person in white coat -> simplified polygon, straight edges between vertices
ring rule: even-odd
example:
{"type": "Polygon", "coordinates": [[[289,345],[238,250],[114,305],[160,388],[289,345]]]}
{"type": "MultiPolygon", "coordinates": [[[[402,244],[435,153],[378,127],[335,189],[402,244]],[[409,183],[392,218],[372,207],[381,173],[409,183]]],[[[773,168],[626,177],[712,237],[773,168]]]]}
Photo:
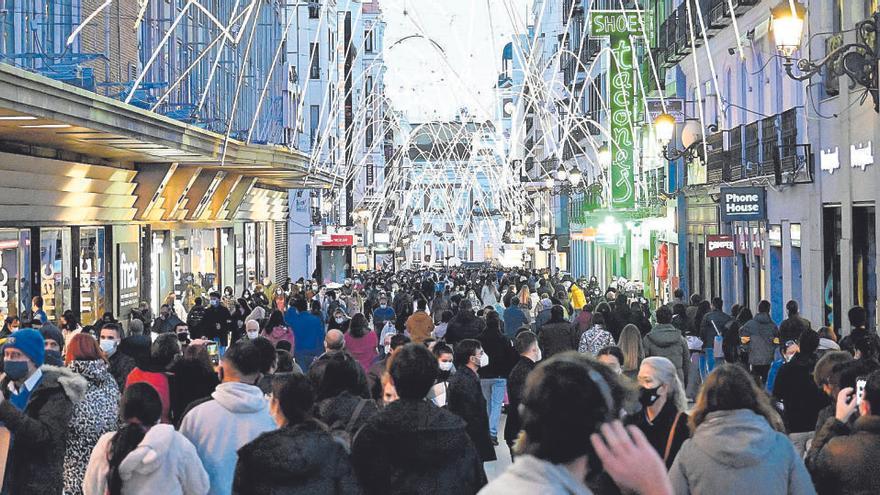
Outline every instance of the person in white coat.
{"type": "Polygon", "coordinates": [[[240,340],[228,348],[221,361],[220,376],[221,384],[217,386],[211,397],[200,403],[192,403],[184,414],[179,431],[194,444],[210,479],[210,495],[230,495],[232,491],[235,467],[238,459],[238,450],[262,434],[277,428],[269,410],[268,402],[260,388],[256,386],[264,360],[262,352],[252,341],[240,340]]]}
{"type": "Polygon", "coordinates": [[[88,495],[138,495],[142,494],[183,495],[205,495],[209,488],[209,479],[194,446],[169,424],[157,424],[161,416],[162,407],[160,397],[153,387],[145,383],[136,383],[126,389],[122,402],[122,417],[126,424],[117,432],[103,434],[92,452],[83,482],[83,494],[88,495]]]}

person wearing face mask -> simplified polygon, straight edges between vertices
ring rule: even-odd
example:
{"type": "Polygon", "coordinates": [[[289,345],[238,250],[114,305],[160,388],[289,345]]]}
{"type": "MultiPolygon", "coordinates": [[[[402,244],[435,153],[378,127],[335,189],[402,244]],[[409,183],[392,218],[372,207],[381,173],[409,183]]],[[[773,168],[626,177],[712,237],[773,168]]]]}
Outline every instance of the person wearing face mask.
{"type": "Polygon", "coordinates": [[[819,343],[819,338],[816,332],[808,328],[800,334],[796,353],[780,368],[776,377],[772,391],[773,397],[783,404],[782,416],[790,436],[798,447],[805,447],[807,439],[811,437],[817,423],[819,412],[829,404],[828,398],[819,388],[813,378],[813,372],[818,361],[816,354],[819,343]]]}
{"type": "Polygon", "coordinates": [[[182,322],[174,313],[169,305],[165,304],[160,307],[159,316],[156,318],[151,326],[151,331],[152,332],[154,340],[156,335],[173,332],[176,325],[182,322]]]}
{"type": "Polygon", "coordinates": [[[173,387],[171,387],[171,411],[175,427],[179,427],[189,404],[198,403],[209,398],[219,384],[218,374],[214,371],[213,363],[209,355],[204,341],[195,341],[190,345],[186,347],[181,358],[175,361],[170,370],[173,377],[173,387]]]}
{"type": "Polygon", "coordinates": [[[8,339],[3,348],[4,372],[0,377],[0,420],[10,431],[14,439],[9,451],[5,479],[6,493],[15,494],[55,495],[63,491],[63,464],[68,426],[76,403],[81,401],[87,387],[84,379],[66,368],[43,367],[45,356],[45,342],[40,333],[32,329],[22,329],[8,339]]]}
{"type": "Polygon", "coordinates": [[[328,330],[335,329],[342,331],[343,333],[347,333],[349,327],[350,321],[345,312],[342,308],[336,308],[333,312],[328,324],[327,328],[328,330]]]}
{"type": "Polygon", "coordinates": [[[43,338],[45,343],[45,363],[52,366],[64,366],[64,361],[62,354],[64,349],[65,341],[62,333],[58,328],[53,325],[44,325],[39,331],[43,338]]]}
{"type": "Polygon", "coordinates": [[[235,329],[232,320],[232,316],[228,309],[220,304],[221,298],[218,292],[210,292],[209,305],[198,328],[193,328],[195,336],[219,341],[220,345],[224,347],[228,345],[229,334],[235,329]]]}
{"type": "Polygon", "coordinates": [[[504,438],[510,450],[512,460],[514,456],[514,447],[519,436],[521,428],[521,420],[519,412],[519,406],[522,400],[526,379],[542,358],[542,352],[538,344],[538,337],[532,331],[525,331],[516,336],[515,343],[515,348],[520,357],[513,367],[508,377],[507,382],[508,407],[504,433],[504,438]]]}
{"type": "Polygon", "coordinates": [[[109,362],[109,370],[120,390],[124,389],[125,381],[128,375],[136,366],[134,358],[119,349],[122,339],[122,331],[118,324],[114,323],[105,323],[101,328],[99,332],[99,345],[107,357],[109,362]]]}
{"type": "Polygon", "coordinates": [[[445,407],[447,402],[448,379],[455,372],[453,361],[453,351],[451,347],[441,341],[435,345],[432,353],[437,359],[439,370],[437,378],[434,385],[426,398],[431,401],[438,407],[445,407]]]}
{"type": "Polygon", "coordinates": [[[258,321],[253,319],[245,322],[245,331],[246,339],[250,341],[254,340],[260,336],[260,326],[258,321]]]}
{"type": "Polygon", "coordinates": [[[189,326],[185,323],[180,323],[175,327],[174,331],[177,337],[181,347],[184,348],[192,343],[192,341],[190,338],[189,326]]]}
{"type": "Polygon", "coordinates": [[[384,295],[379,297],[379,306],[373,312],[373,324],[374,330],[378,333],[383,329],[387,321],[395,321],[396,315],[395,310],[388,305],[388,297],[384,295]]]}
{"type": "Polygon", "coordinates": [[[20,321],[18,317],[14,316],[7,316],[4,321],[3,327],[0,331],[0,346],[5,342],[6,338],[16,331],[20,329],[20,321]]]}
{"type": "Polygon", "coordinates": [[[483,350],[479,341],[472,339],[464,339],[455,346],[454,357],[454,362],[457,372],[449,379],[448,401],[447,406],[449,410],[464,419],[467,425],[467,431],[477,450],[482,461],[487,462],[496,460],[496,455],[490,435],[487,405],[483,395],[478,372],[480,368],[489,365],[489,357],[483,350]]]}
{"type": "Polygon", "coordinates": [[[230,346],[222,358],[219,371],[220,384],[208,400],[191,405],[180,424],[180,433],[193,443],[209,476],[211,489],[209,493],[225,495],[231,494],[235,468],[238,457],[238,450],[262,434],[276,428],[263,393],[255,384],[259,380],[263,357],[259,348],[251,341],[239,341],[230,346]]]}
{"type": "Polygon", "coordinates": [[[681,446],[690,436],[686,411],[687,405],[685,393],[675,367],[666,357],[649,357],[643,360],[638,374],[639,394],[639,402],[642,406],[642,410],[628,417],[626,422],[639,428],[669,468],[672,464],[681,446]]]}
{"type": "Polygon", "coordinates": [[[67,368],[87,380],[87,387],[83,398],[74,408],[74,412],[69,424],[64,461],[64,493],[76,494],[81,493],[83,479],[90,455],[101,436],[108,432],[117,430],[117,408],[121,393],[109,371],[107,360],[96,340],[90,335],[81,333],[72,337],[66,348],[65,359],[67,368]]]}

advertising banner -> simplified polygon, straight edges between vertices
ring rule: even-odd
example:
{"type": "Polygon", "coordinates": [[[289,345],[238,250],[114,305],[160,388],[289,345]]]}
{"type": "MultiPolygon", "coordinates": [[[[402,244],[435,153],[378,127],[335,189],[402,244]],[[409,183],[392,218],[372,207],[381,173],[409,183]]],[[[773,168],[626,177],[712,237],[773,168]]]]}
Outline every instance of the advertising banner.
{"type": "Polygon", "coordinates": [[[734,237],[731,235],[709,235],[707,238],[707,247],[706,249],[707,257],[713,258],[728,257],[733,257],[735,254],[735,246],[734,237]]]}
{"type": "Polygon", "coordinates": [[[732,187],[728,188],[721,188],[719,202],[722,222],[743,221],[758,221],[767,219],[766,204],[766,191],[760,187],[732,187]]]}
{"type": "Polygon", "coordinates": [[[126,242],[117,244],[117,276],[116,281],[118,288],[118,315],[121,317],[127,317],[131,309],[138,305],[140,298],[140,269],[139,246],[137,242],[126,242]]]}

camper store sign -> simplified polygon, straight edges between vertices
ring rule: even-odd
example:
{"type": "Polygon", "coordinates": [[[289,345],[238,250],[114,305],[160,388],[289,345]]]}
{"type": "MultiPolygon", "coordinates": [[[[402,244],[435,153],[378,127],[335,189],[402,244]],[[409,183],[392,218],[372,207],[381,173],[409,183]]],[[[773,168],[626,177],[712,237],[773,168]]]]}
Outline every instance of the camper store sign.
{"type": "Polygon", "coordinates": [[[725,222],[740,221],[757,221],[766,219],[766,191],[760,187],[737,187],[733,188],[720,188],[720,195],[719,204],[721,212],[721,220],[725,222]]]}
{"type": "Polygon", "coordinates": [[[611,207],[616,208],[631,208],[635,205],[634,170],[634,144],[635,86],[633,43],[632,38],[641,39],[645,32],[651,33],[651,18],[647,13],[633,10],[591,11],[589,20],[590,32],[593,37],[606,37],[610,39],[611,54],[609,67],[610,93],[610,131],[611,139],[609,144],[612,160],[610,168],[611,188],[611,207]]]}

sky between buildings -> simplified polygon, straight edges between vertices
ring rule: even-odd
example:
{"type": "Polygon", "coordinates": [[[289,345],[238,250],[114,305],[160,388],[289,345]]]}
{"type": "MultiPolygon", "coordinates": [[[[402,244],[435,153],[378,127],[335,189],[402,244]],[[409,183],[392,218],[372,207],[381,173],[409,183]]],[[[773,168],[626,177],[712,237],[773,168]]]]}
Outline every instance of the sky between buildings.
{"type": "Polygon", "coordinates": [[[387,71],[385,79],[387,97],[391,99],[396,110],[402,111],[411,122],[453,119],[463,106],[477,119],[482,121],[494,118],[496,105],[494,88],[501,68],[501,51],[514,33],[525,33],[529,20],[531,0],[381,0],[381,6],[386,26],[384,43],[387,71]]]}

